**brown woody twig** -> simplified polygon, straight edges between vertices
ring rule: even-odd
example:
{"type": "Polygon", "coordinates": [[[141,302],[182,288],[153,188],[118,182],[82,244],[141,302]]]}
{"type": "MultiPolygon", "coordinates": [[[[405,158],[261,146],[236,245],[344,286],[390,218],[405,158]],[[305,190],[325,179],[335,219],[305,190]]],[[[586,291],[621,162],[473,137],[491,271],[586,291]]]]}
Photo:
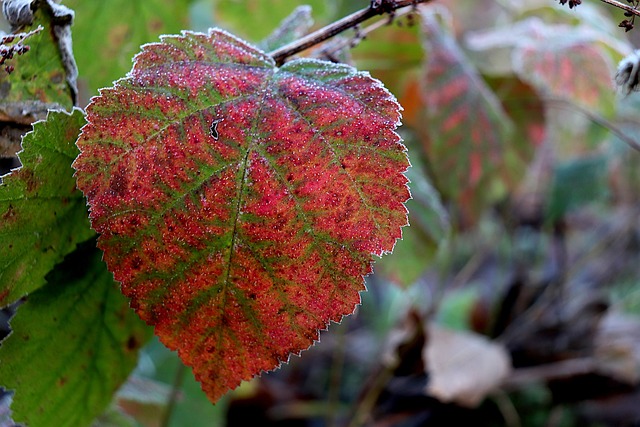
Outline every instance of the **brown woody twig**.
{"type": "Polygon", "coordinates": [[[622,9],[631,14],[638,16],[640,16],[640,11],[633,7],[615,0],[599,0],[601,1],[608,4],[618,8],[622,9]]]}
{"type": "Polygon", "coordinates": [[[316,45],[361,23],[373,17],[385,14],[392,14],[395,10],[406,7],[413,7],[418,4],[422,3],[426,3],[432,0],[380,0],[372,2],[372,6],[360,10],[306,36],[269,53],[278,65],[282,65],[287,58],[316,45]]]}

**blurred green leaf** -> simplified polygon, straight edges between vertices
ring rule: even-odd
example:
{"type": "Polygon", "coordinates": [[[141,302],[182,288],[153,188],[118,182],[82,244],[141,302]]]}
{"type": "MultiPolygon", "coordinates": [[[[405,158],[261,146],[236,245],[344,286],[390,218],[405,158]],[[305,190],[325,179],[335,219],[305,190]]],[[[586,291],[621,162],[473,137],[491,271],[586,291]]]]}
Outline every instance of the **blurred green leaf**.
{"type": "Polygon", "coordinates": [[[333,16],[335,4],[322,0],[215,0],[214,13],[216,24],[243,38],[255,43],[267,37],[272,31],[276,29],[285,18],[290,15],[297,6],[308,5],[312,8],[314,19],[320,23],[325,22],[326,18],[333,16]]]}
{"type": "Polygon", "coordinates": [[[27,423],[31,427],[71,427],[87,425],[104,411],[110,402],[114,393],[136,365],[139,348],[150,338],[151,330],[133,312],[101,259],[102,253],[91,240],[81,245],[47,276],[47,285],[30,295],[11,322],[13,332],[0,346],[0,384],[6,388],[15,390],[12,407],[14,421],[27,423]]]}
{"type": "Polygon", "coordinates": [[[409,179],[412,198],[406,204],[409,214],[410,227],[403,229],[403,238],[396,243],[393,253],[384,257],[376,263],[376,271],[389,278],[392,282],[405,286],[413,284],[432,263],[439,249],[445,245],[451,234],[451,227],[448,214],[441,201],[440,196],[429,180],[427,171],[420,156],[421,152],[414,135],[404,131],[403,136],[409,149],[411,166],[405,174],[409,179]]]}
{"type": "Polygon", "coordinates": [[[556,166],[552,189],[549,198],[546,217],[550,222],[562,218],[570,211],[591,203],[605,201],[609,194],[607,183],[607,162],[604,156],[599,155],[571,160],[556,166]]]}
{"type": "Polygon", "coordinates": [[[336,9],[334,15],[336,17],[342,17],[369,6],[371,0],[333,0],[334,8],[336,9]]]}
{"type": "Polygon", "coordinates": [[[177,33],[188,26],[190,0],[118,0],[102,1],[66,0],[65,4],[75,11],[75,23],[72,29],[73,33],[74,51],[78,65],[80,77],[86,79],[90,95],[96,94],[98,88],[110,86],[113,81],[124,76],[131,68],[133,55],[138,52],[141,44],[157,41],[160,34],[177,33]]]}
{"type": "Polygon", "coordinates": [[[91,427],[137,427],[138,425],[134,419],[121,412],[119,408],[112,405],[101,415],[92,422],[91,427]]]}
{"type": "MultiPolygon", "coordinates": [[[[380,26],[366,36],[352,51],[353,59],[359,68],[367,70],[375,77],[383,81],[391,92],[400,96],[403,87],[406,83],[407,79],[411,77],[413,72],[421,67],[424,59],[424,52],[420,43],[420,29],[418,24],[419,18],[413,17],[415,25],[408,26],[407,18],[401,18],[394,24],[380,26]],[[397,22],[402,22],[404,26],[399,26],[397,22]]],[[[385,24],[387,19],[383,17],[379,22],[385,24]]],[[[377,22],[371,26],[378,26],[377,22]]]]}
{"type": "Polygon", "coordinates": [[[213,5],[215,0],[191,0],[191,4],[189,10],[191,29],[194,31],[203,32],[205,33],[211,28],[215,27],[213,12],[213,5]]]}
{"type": "Polygon", "coordinates": [[[45,283],[45,275],[81,242],[90,238],[94,233],[90,227],[86,202],[76,185],[71,164],[79,152],[75,145],[75,141],[85,120],[82,111],[75,109],[71,115],[61,112],[50,112],[46,121],[36,122],[34,129],[23,138],[23,150],[19,155],[23,166],[4,176],[0,189],[0,239],[7,244],[0,245],[0,306],[12,302],[37,289],[45,283]]]}
{"type": "Polygon", "coordinates": [[[268,37],[258,44],[259,48],[266,52],[272,51],[296,40],[307,34],[313,24],[312,13],[311,7],[304,5],[295,8],[268,37]]]}
{"type": "Polygon", "coordinates": [[[226,413],[226,404],[228,397],[224,397],[213,406],[210,401],[202,390],[200,384],[195,379],[191,370],[184,368],[177,354],[169,350],[155,337],[148,345],[143,348],[142,353],[148,362],[139,366],[137,372],[142,376],[147,377],[165,384],[175,384],[177,374],[182,375],[180,389],[180,395],[172,414],[169,425],[171,427],[194,426],[214,426],[223,425],[226,413]]]}
{"type": "Polygon", "coordinates": [[[459,330],[469,330],[469,314],[472,310],[473,306],[480,297],[479,287],[470,286],[462,289],[458,289],[448,293],[441,303],[439,307],[437,318],[438,324],[450,329],[459,330]]]}

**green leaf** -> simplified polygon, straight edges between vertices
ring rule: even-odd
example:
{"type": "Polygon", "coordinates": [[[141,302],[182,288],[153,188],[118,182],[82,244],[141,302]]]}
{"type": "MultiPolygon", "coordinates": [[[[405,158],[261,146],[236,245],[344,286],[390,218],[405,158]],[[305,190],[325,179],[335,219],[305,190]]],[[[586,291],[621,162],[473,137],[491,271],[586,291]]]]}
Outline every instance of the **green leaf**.
{"type": "Polygon", "coordinates": [[[480,292],[481,287],[477,287],[461,288],[457,288],[452,291],[447,293],[440,302],[438,306],[437,319],[438,324],[447,328],[460,331],[469,330],[469,320],[474,306],[481,297],[480,292]]]}
{"type": "Polygon", "coordinates": [[[133,418],[124,413],[115,405],[111,405],[105,412],[93,421],[90,427],[138,427],[141,425],[135,421],[133,418]]]}
{"type": "Polygon", "coordinates": [[[224,392],[264,370],[270,370],[313,343],[330,320],[337,321],[353,311],[374,257],[391,251],[408,219],[404,202],[410,197],[404,172],[409,165],[405,149],[395,131],[400,119],[399,105],[379,81],[348,66],[307,59],[294,60],[277,69],[271,57],[223,31],[214,29],[208,34],[186,32],[181,36],[164,36],[161,43],[144,46],[128,76],[93,100],[87,110],[89,119],[77,144],[82,152],[75,163],[79,187],[88,197],[93,227],[101,234],[99,241],[109,267],[142,318],[156,327],[156,334],[190,366],[211,400],[216,401],[224,392]]]}
{"type": "Polygon", "coordinates": [[[380,273],[387,277],[393,282],[403,286],[408,286],[414,283],[432,263],[442,245],[446,244],[451,234],[451,226],[448,215],[437,191],[432,185],[423,162],[420,156],[421,152],[414,135],[404,132],[403,135],[409,148],[410,158],[412,166],[406,173],[409,180],[412,197],[406,204],[409,214],[410,227],[403,230],[403,239],[397,243],[393,253],[385,257],[376,264],[376,273],[380,273]]]}
{"type": "MultiPolygon", "coordinates": [[[[367,70],[375,77],[384,82],[392,93],[399,95],[406,83],[407,77],[411,71],[419,70],[424,60],[425,55],[420,42],[420,30],[419,25],[407,26],[385,25],[369,33],[365,39],[359,42],[352,52],[353,59],[359,68],[367,70]]],[[[402,22],[406,22],[406,18],[402,18],[402,22]]]]}
{"type": "Polygon", "coordinates": [[[148,339],[150,331],[128,306],[126,298],[122,296],[109,271],[101,260],[101,254],[93,240],[81,245],[47,276],[47,285],[30,295],[11,322],[12,333],[0,346],[0,384],[6,388],[15,390],[12,407],[14,421],[26,423],[30,427],[73,427],[87,425],[107,408],[115,392],[136,365],[139,347],[148,339]]]}
{"type": "Polygon", "coordinates": [[[9,74],[0,67],[0,120],[28,124],[45,116],[48,108],[62,108],[70,111],[73,106],[74,92],[67,82],[67,73],[53,28],[54,26],[52,12],[49,7],[41,6],[34,11],[33,24],[20,30],[26,32],[37,29],[40,25],[43,29],[34,33],[23,41],[16,39],[12,44],[20,43],[29,46],[30,50],[21,55],[17,55],[4,63],[14,67],[14,71],[9,74]]]}
{"type": "Polygon", "coordinates": [[[213,10],[213,2],[216,0],[192,0],[189,9],[189,13],[190,29],[194,31],[205,32],[209,29],[215,27],[216,25],[214,21],[213,10]]]}
{"type": "Polygon", "coordinates": [[[568,161],[557,166],[548,203],[546,217],[550,221],[555,221],[561,219],[569,212],[588,204],[606,200],[609,195],[607,179],[607,160],[605,156],[597,155],[568,161]]]}
{"type": "Polygon", "coordinates": [[[86,203],[81,192],[77,190],[71,164],[79,153],[75,141],[85,120],[82,111],[76,109],[70,114],[62,112],[50,112],[46,121],[34,123],[34,129],[23,138],[23,150],[19,155],[23,166],[2,177],[4,182],[0,185],[0,238],[5,244],[0,245],[0,305],[5,305],[37,289],[45,283],[44,276],[81,242],[94,235],[89,223],[86,203]]]}
{"type": "Polygon", "coordinates": [[[277,49],[302,37],[307,34],[313,24],[313,20],[311,15],[312,9],[306,5],[296,7],[290,15],[286,17],[274,31],[264,40],[258,44],[259,48],[267,52],[277,49]]]}
{"type": "Polygon", "coordinates": [[[271,31],[278,27],[283,20],[288,16],[296,6],[305,5],[310,5],[318,21],[327,16],[333,14],[333,8],[330,1],[321,0],[215,0],[214,13],[215,19],[218,25],[251,41],[256,42],[267,37],[271,31]]]}
{"type": "Polygon", "coordinates": [[[111,85],[113,81],[121,77],[130,69],[132,57],[138,50],[140,45],[156,40],[159,34],[174,33],[188,26],[190,0],[114,0],[104,1],[66,0],[65,4],[76,11],[76,21],[73,27],[74,49],[79,70],[81,76],[88,81],[90,92],[95,93],[97,89],[111,85]]]}
{"type": "MultiPolygon", "coordinates": [[[[155,380],[165,384],[174,384],[179,376],[180,388],[180,393],[183,398],[177,401],[173,409],[172,415],[168,425],[173,427],[190,426],[197,426],[203,424],[203,420],[207,420],[204,424],[212,426],[224,425],[227,418],[229,396],[225,396],[213,406],[190,370],[184,370],[184,365],[176,352],[170,350],[157,339],[152,339],[141,351],[146,357],[153,361],[153,370],[141,371],[143,375],[149,376],[155,380]]],[[[156,422],[161,419],[156,415],[154,420],[139,416],[129,408],[129,413],[136,414],[136,419],[143,421],[156,422]]]]}

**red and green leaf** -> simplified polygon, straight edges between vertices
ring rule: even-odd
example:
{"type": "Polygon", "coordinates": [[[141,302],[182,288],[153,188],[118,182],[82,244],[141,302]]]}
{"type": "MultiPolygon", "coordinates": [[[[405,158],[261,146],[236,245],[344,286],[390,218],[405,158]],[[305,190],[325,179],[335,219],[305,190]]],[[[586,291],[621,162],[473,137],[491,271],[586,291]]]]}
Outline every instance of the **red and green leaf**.
{"type": "Polygon", "coordinates": [[[86,203],[81,192],[77,190],[71,164],[79,153],[75,142],[85,121],[83,113],[77,109],[70,114],[62,112],[50,112],[46,121],[34,123],[33,131],[23,137],[23,151],[18,154],[23,166],[2,177],[3,181],[0,187],[0,238],[5,244],[0,245],[0,307],[14,301],[44,285],[46,274],[81,242],[94,235],[88,220],[86,203]]]}
{"type": "Polygon", "coordinates": [[[526,81],[538,89],[543,96],[568,100],[609,113],[613,111],[615,93],[612,80],[613,68],[600,48],[593,42],[586,41],[575,37],[569,37],[569,30],[563,28],[548,27],[548,30],[534,38],[528,43],[521,43],[520,47],[514,52],[514,63],[516,72],[526,81]]]}
{"type": "Polygon", "coordinates": [[[607,113],[613,112],[614,92],[612,77],[613,68],[605,46],[612,50],[625,49],[621,45],[612,46],[607,35],[587,26],[549,25],[537,18],[528,18],[506,27],[501,27],[476,33],[469,38],[469,46],[477,52],[485,70],[491,74],[515,72],[521,79],[537,89],[542,97],[548,99],[562,99],[607,113]]]}
{"type": "Polygon", "coordinates": [[[212,402],[245,379],[274,368],[318,339],[318,330],[352,312],[364,287],[363,276],[370,273],[373,256],[391,251],[407,220],[407,156],[395,130],[400,118],[398,102],[379,82],[351,67],[312,60],[295,60],[278,69],[269,56],[221,30],[212,30],[208,35],[186,32],[181,36],[164,36],[162,42],[145,46],[128,77],[100,93],[87,108],[88,122],[78,142],[81,153],[75,163],[78,185],[88,198],[93,226],[100,234],[99,245],[105,252],[105,260],[139,315],[156,329],[156,334],[191,367],[212,402]]]}
{"type": "Polygon", "coordinates": [[[468,221],[473,220],[489,201],[494,201],[506,184],[504,170],[509,135],[512,130],[512,123],[495,95],[466,58],[454,39],[439,23],[432,13],[425,11],[422,15],[428,59],[425,65],[423,95],[427,110],[427,123],[424,130],[427,134],[426,152],[431,162],[430,167],[435,178],[435,183],[445,199],[456,201],[462,212],[463,218],[468,221]]]}

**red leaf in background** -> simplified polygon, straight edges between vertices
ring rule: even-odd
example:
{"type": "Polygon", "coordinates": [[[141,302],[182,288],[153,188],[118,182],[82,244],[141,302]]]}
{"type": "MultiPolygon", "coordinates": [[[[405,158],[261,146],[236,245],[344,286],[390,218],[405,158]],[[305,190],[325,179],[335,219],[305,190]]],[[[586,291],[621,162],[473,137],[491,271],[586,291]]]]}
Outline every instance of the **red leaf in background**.
{"type": "MultiPolygon", "coordinates": [[[[597,28],[587,25],[573,26],[547,23],[536,17],[530,17],[508,26],[500,26],[470,34],[468,38],[468,46],[483,60],[485,69],[490,74],[516,73],[518,77],[536,89],[544,101],[561,99],[611,115],[614,110],[615,96],[612,75],[615,71],[607,50],[616,52],[614,56],[624,56],[630,49],[625,43],[610,36],[604,23],[602,28],[597,28]]],[[[606,21],[604,15],[598,18],[606,21]]]]}
{"type": "Polygon", "coordinates": [[[507,152],[507,138],[513,127],[511,121],[504,111],[498,99],[464,55],[454,39],[438,22],[434,13],[425,11],[422,15],[428,61],[425,65],[423,95],[427,110],[428,121],[425,127],[428,134],[426,150],[429,158],[433,160],[430,166],[436,179],[436,185],[446,199],[454,200],[460,208],[464,222],[472,221],[486,205],[486,201],[496,200],[497,196],[491,192],[500,186],[493,185],[498,181],[504,184],[504,169],[507,152]]]}
{"type": "Polygon", "coordinates": [[[190,366],[211,400],[216,401],[224,392],[260,372],[272,369],[318,339],[318,330],[352,312],[364,287],[362,277],[371,271],[372,256],[391,251],[408,219],[404,203],[410,196],[403,173],[409,165],[405,150],[394,130],[399,123],[399,105],[381,83],[350,67],[311,60],[295,60],[277,69],[271,57],[222,31],[212,30],[209,35],[185,32],[182,36],[164,36],[162,42],[144,46],[130,74],[92,100],[87,110],[87,123],[78,142],[81,153],[75,163],[78,185],[88,198],[93,226],[100,234],[99,245],[104,251],[107,264],[139,315],[156,329],[158,337],[190,366]]]}
{"type": "Polygon", "coordinates": [[[610,64],[601,46],[591,39],[591,34],[583,35],[571,27],[555,26],[543,26],[538,32],[520,40],[519,48],[514,51],[513,60],[516,72],[526,81],[539,90],[541,94],[548,97],[566,99],[584,106],[610,113],[613,109],[615,93],[612,76],[614,72],[613,64],[610,64]]]}

